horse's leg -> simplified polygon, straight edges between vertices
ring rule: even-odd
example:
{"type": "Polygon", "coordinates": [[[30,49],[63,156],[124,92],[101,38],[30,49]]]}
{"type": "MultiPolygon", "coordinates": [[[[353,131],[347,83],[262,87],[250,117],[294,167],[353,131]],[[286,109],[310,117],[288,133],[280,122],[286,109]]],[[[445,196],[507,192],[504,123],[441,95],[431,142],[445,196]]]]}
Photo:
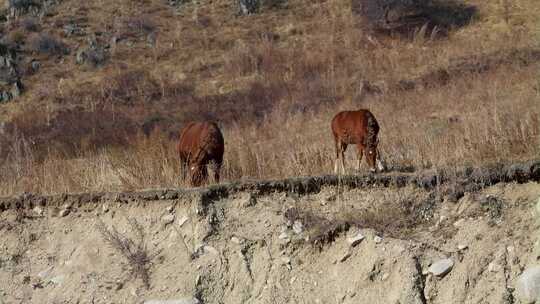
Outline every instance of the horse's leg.
{"type": "Polygon", "coordinates": [[[363,158],[364,146],[360,144],[357,144],[358,156],[358,160],[356,169],[359,171],[360,169],[362,158],[363,158]]]}
{"type": "Polygon", "coordinates": [[[341,145],[338,139],[335,136],[335,145],[336,157],[334,163],[334,174],[338,174],[339,159],[340,155],[340,147],[341,145]]]}
{"type": "Polygon", "coordinates": [[[342,173],[345,174],[345,152],[347,148],[347,144],[345,143],[341,143],[340,158],[341,156],[341,165],[342,173]]]}

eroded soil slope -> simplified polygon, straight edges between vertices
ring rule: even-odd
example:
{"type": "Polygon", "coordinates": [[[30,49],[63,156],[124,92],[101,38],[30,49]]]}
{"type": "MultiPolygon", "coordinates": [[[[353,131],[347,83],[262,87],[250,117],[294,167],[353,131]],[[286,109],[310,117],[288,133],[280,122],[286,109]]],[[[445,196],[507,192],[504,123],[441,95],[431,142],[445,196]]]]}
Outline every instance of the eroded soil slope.
{"type": "Polygon", "coordinates": [[[234,185],[188,191],[151,191],[136,193],[89,194],[49,197],[28,196],[2,200],[0,218],[0,302],[9,303],[388,303],[518,303],[514,289],[515,279],[523,270],[536,262],[537,227],[533,206],[540,195],[538,180],[514,182],[508,179],[482,188],[470,187],[456,197],[447,184],[422,185],[405,176],[395,176],[389,179],[399,183],[376,183],[387,177],[363,177],[364,183],[354,185],[328,183],[293,191],[294,187],[234,185]],[[430,265],[448,257],[455,265],[446,275],[436,276],[429,271],[430,265]],[[364,237],[358,244],[350,245],[360,232],[364,237]]]}

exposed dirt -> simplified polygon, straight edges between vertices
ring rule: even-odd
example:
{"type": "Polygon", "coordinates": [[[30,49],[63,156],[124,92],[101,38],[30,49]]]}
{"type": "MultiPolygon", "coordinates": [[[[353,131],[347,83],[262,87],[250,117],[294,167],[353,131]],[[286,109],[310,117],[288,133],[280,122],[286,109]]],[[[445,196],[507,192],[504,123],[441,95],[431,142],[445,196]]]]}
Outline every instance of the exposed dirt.
{"type": "Polygon", "coordinates": [[[0,232],[3,236],[0,251],[0,302],[9,303],[142,303],[153,300],[197,299],[202,303],[518,303],[513,294],[514,281],[524,268],[536,262],[538,254],[534,248],[538,229],[533,206],[540,195],[539,161],[522,164],[460,171],[451,177],[440,173],[367,175],[338,178],[333,176],[291,180],[224,185],[192,190],[157,190],[129,193],[82,194],[45,197],[27,195],[17,198],[0,199],[0,232]],[[452,270],[441,278],[428,273],[429,264],[450,257],[454,263],[452,270]],[[366,237],[353,248],[347,240],[359,232],[366,237]],[[149,275],[149,288],[145,287],[144,272],[149,275]],[[454,195],[457,188],[464,190],[462,194],[454,195]]]}

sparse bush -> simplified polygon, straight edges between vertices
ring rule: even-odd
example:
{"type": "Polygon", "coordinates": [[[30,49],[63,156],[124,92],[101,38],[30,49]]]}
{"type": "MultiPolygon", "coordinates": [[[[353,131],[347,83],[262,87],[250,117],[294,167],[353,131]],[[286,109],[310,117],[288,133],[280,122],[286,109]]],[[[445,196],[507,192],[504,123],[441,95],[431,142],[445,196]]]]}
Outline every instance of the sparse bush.
{"type": "Polygon", "coordinates": [[[140,102],[145,103],[159,100],[162,95],[162,91],[157,81],[152,77],[148,71],[140,69],[131,69],[133,70],[122,71],[114,74],[103,80],[102,99],[108,103],[115,103],[132,105],[140,102]]]}
{"type": "Polygon", "coordinates": [[[31,17],[27,17],[27,18],[22,19],[20,24],[23,29],[28,32],[36,32],[40,31],[41,28],[39,23],[36,18],[31,17]]]}
{"type": "Polygon", "coordinates": [[[42,34],[38,34],[32,37],[29,42],[29,50],[33,52],[38,53],[56,56],[60,56],[69,54],[69,50],[66,44],[57,38],[49,34],[44,33],[42,34]]]}
{"type": "Polygon", "coordinates": [[[150,275],[152,263],[152,260],[160,254],[159,251],[152,253],[149,252],[145,240],[145,235],[142,226],[134,219],[128,219],[128,222],[134,236],[132,237],[119,233],[115,227],[108,229],[102,221],[97,224],[97,228],[106,243],[125,259],[125,263],[129,270],[128,275],[128,280],[141,279],[145,287],[148,289],[150,288],[150,275]]]}
{"type": "Polygon", "coordinates": [[[8,35],[8,44],[13,45],[20,45],[24,44],[26,38],[26,34],[21,30],[12,30],[8,35]]]}

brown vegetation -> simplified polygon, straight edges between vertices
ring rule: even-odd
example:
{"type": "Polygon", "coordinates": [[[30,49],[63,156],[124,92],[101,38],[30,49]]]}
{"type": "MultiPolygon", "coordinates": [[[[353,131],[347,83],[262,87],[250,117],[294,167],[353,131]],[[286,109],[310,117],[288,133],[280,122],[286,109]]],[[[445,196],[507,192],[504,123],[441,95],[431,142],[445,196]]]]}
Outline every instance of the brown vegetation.
{"type": "MultiPolygon", "coordinates": [[[[499,2],[469,1],[477,7],[479,15],[473,24],[449,31],[448,38],[433,40],[420,35],[409,38],[382,38],[383,46],[365,44],[349,3],[342,1],[290,1],[287,9],[267,11],[257,15],[235,17],[230,1],[183,5],[180,15],[174,15],[172,8],[158,0],[142,2],[90,2],[73,6],[61,4],[54,14],[44,18],[39,28],[46,30],[56,21],[76,18],[91,31],[102,31],[98,39],[111,42],[109,63],[98,69],[75,65],[74,59],[66,56],[60,64],[56,58],[43,58],[41,71],[26,81],[27,93],[16,103],[0,106],[0,145],[0,196],[27,191],[49,193],[68,191],[109,190],[181,186],[179,166],[174,151],[178,131],[185,122],[195,119],[216,119],[223,127],[226,149],[222,175],[225,180],[248,178],[271,178],[328,173],[332,171],[333,147],[330,120],[337,111],[369,108],[380,123],[380,150],[390,166],[435,167],[452,167],[458,164],[479,164],[503,160],[520,160],[538,156],[540,130],[538,82],[538,40],[536,32],[538,8],[534,1],[524,1],[521,6],[505,6],[499,2]],[[403,91],[402,85],[412,82],[420,83],[403,91]],[[380,94],[368,94],[370,87],[380,94]]],[[[36,52],[56,52],[57,48],[30,42],[36,52]]],[[[69,37],[61,41],[73,50],[83,38],[69,37]]],[[[59,37],[54,31],[42,37],[59,37]]]]}

